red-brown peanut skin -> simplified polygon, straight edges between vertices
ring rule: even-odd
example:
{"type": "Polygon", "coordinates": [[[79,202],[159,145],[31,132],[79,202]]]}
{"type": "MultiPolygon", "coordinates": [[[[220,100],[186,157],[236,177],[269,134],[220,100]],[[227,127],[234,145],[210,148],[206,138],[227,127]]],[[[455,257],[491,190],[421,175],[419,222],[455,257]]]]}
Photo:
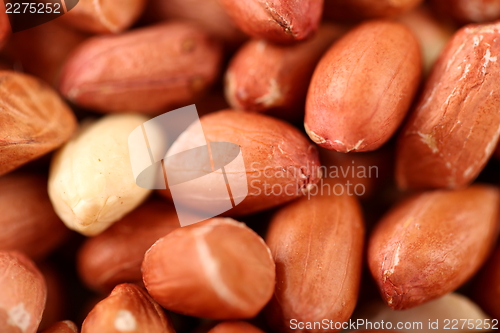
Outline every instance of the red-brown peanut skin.
{"type": "Polygon", "coordinates": [[[399,15],[415,7],[419,4],[423,2],[423,0],[400,0],[396,1],[390,0],[379,0],[375,1],[369,0],[325,0],[324,15],[327,19],[346,20],[357,20],[374,18],[391,17],[399,15]]]}
{"type": "Polygon", "coordinates": [[[336,322],[345,322],[350,318],[357,301],[362,269],[364,230],[362,214],[356,198],[346,195],[340,196],[324,194],[298,200],[280,209],[272,219],[266,239],[276,264],[276,288],[270,304],[266,307],[265,314],[270,325],[274,328],[274,332],[335,332],[331,330],[313,329],[294,330],[290,326],[290,320],[295,319],[299,322],[315,322],[327,318],[336,322]]]}
{"type": "Polygon", "coordinates": [[[59,321],[61,322],[57,322],[42,332],[43,333],[78,333],[78,329],[76,325],[73,322],[69,321],[59,321]]]}
{"type": "Polygon", "coordinates": [[[500,247],[497,247],[497,249],[484,266],[478,277],[474,283],[473,294],[474,299],[481,308],[494,318],[499,319],[500,321],[500,247]]]}
{"type": "Polygon", "coordinates": [[[458,31],[447,45],[433,69],[425,85],[420,101],[412,112],[398,139],[398,146],[396,160],[396,177],[398,185],[402,189],[447,188],[453,189],[465,187],[475,179],[491,156],[496,146],[500,132],[500,92],[496,78],[500,73],[500,63],[496,56],[500,51],[500,24],[468,26],[458,31]]]}
{"type": "Polygon", "coordinates": [[[497,237],[499,224],[500,194],[497,188],[484,185],[475,185],[464,190],[453,191],[439,190],[416,195],[398,205],[383,217],[370,236],[368,251],[368,261],[371,272],[379,288],[383,299],[393,309],[408,309],[442,296],[458,288],[472,276],[481,267],[491,250],[497,237]]]}
{"type": "Polygon", "coordinates": [[[300,41],[311,37],[316,31],[320,23],[323,6],[323,0],[247,0],[243,1],[225,0],[219,0],[235,23],[243,31],[254,38],[263,39],[278,43],[290,43],[300,41]]]}
{"type": "Polygon", "coordinates": [[[375,150],[385,143],[395,132],[407,113],[419,84],[422,68],[420,51],[418,41],[407,27],[399,23],[388,21],[367,21],[345,35],[328,50],[317,66],[309,88],[306,105],[305,127],[311,139],[322,147],[343,152],[354,151],[358,152],[375,150]]]}
{"type": "Polygon", "coordinates": [[[207,333],[264,333],[263,331],[256,327],[246,322],[242,321],[230,321],[224,322],[218,324],[207,333]]]}
{"type": "Polygon", "coordinates": [[[55,87],[57,83],[64,62],[66,58],[74,48],[78,46],[88,35],[74,30],[65,26],[57,19],[23,31],[17,32],[13,35],[6,47],[7,51],[16,61],[18,66],[22,66],[23,71],[38,77],[55,87]]]}
{"type": "Polygon", "coordinates": [[[63,21],[69,26],[85,32],[102,34],[109,33],[119,33],[125,30],[132,25],[142,12],[146,4],[146,0],[102,0],[98,1],[92,0],[79,0],[75,7],[73,8],[63,16],[63,21]]]}
{"type": "Polygon", "coordinates": [[[328,47],[346,30],[339,26],[329,25],[323,25],[314,37],[308,41],[300,44],[287,46],[274,44],[263,40],[252,40],[246,43],[233,58],[226,73],[225,82],[225,91],[227,99],[232,107],[239,110],[261,112],[275,111],[284,118],[302,118],[308,86],[316,65],[319,60],[328,47]]]}
{"type": "Polygon", "coordinates": [[[47,191],[47,177],[38,174],[23,172],[17,172],[0,177],[0,220],[0,251],[20,251],[34,259],[40,259],[44,257],[56,248],[68,238],[70,232],[56,214],[49,199],[47,191]]]}
{"type": "Polygon", "coordinates": [[[42,156],[58,147],[71,138],[77,126],[75,116],[69,107],[55,91],[42,81],[31,76],[8,70],[0,71],[0,80],[2,89],[0,91],[0,137],[0,176],[7,173],[30,161],[42,156]]]}
{"type": "Polygon", "coordinates": [[[500,1],[496,0],[431,0],[430,3],[442,14],[450,16],[459,23],[478,23],[498,20],[500,17],[500,1]]]}
{"type": "Polygon", "coordinates": [[[165,314],[162,308],[141,288],[133,284],[124,283],[115,287],[109,296],[97,304],[88,315],[83,322],[81,333],[112,332],[153,332],[176,333],[169,318],[165,314]]]}
{"type": "Polygon", "coordinates": [[[144,283],[150,295],[161,305],[168,310],[187,315],[215,319],[242,319],[255,317],[272,296],[275,283],[275,266],[268,248],[260,237],[242,223],[238,223],[228,218],[215,218],[207,221],[178,229],[156,242],[147,252],[142,267],[144,283]]]}
{"type": "Polygon", "coordinates": [[[101,234],[95,237],[87,239],[80,249],[78,255],[78,268],[79,276],[88,287],[97,291],[108,292],[118,284],[126,282],[141,284],[142,280],[141,265],[146,251],[158,240],[180,226],[176,212],[172,204],[158,200],[151,200],[140,206],[101,234]]]}
{"type": "Polygon", "coordinates": [[[3,297],[0,297],[0,331],[3,333],[35,333],[41,320],[46,301],[47,291],[46,285],[43,276],[32,261],[22,253],[15,251],[8,252],[0,251],[0,293],[3,297]]]}
{"type": "Polygon", "coordinates": [[[146,15],[156,20],[189,20],[197,23],[201,25],[211,34],[221,39],[226,46],[230,49],[234,49],[243,43],[249,37],[236,27],[218,0],[171,0],[167,1],[161,0],[149,0],[146,11],[146,15]]]}
{"type": "Polygon", "coordinates": [[[63,70],[59,87],[62,94],[71,101],[81,106],[103,112],[127,112],[158,113],[167,108],[191,103],[210,86],[218,76],[221,57],[221,46],[200,28],[188,23],[168,23],[135,30],[120,35],[92,37],[78,47],[68,59],[63,70]]]}
{"type": "MultiPolygon", "coordinates": [[[[235,170],[231,173],[242,173],[247,176],[248,194],[244,200],[224,215],[230,216],[238,216],[257,212],[280,205],[306,193],[310,187],[318,182],[321,177],[320,163],[316,147],[298,130],[286,122],[264,115],[253,113],[238,112],[233,110],[223,110],[201,117],[201,123],[207,142],[231,142],[239,145],[244,160],[245,170],[235,170]],[[269,189],[273,187],[281,189],[274,192],[269,189]]],[[[183,141],[176,141],[178,151],[184,151],[206,144],[191,139],[193,136],[184,136],[183,141]]],[[[207,205],[213,205],[215,199],[208,193],[199,192],[192,195],[207,197],[207,205]]],[[[168,197],[169,193],[164,190],[159,193],[168,197]]],[[[189,198],[185,198],[184,202],[189,202],[189,198]]],[[[196,191],[203,191],[202,187],[196,191]]]]}

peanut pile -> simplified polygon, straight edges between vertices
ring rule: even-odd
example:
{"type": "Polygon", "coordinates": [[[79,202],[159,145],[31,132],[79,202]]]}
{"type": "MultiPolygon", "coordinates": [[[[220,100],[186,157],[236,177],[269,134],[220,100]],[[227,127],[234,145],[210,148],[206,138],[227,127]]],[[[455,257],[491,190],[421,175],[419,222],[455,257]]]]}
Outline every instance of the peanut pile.
{"type": "Polygon", "coordinates": [[[176,333],[393,332],[494,332],[500,328],[500,0],[81,0],[64,15],[35,27],[12,33],[13,13],[6,15],[11,1],[0,12],[0,333],[176,333]],[[152,161],[156,146],[169,147],[157,175],[168,184],[163,187],[142,188],[135,176],[132,132],[144,133],[145,164],[152,161]],[[201,121],[184,125],[173,142],[148,142],[154,117],[195,104],[201,121]],[[223,151],[228,165],[217,164],[217,144],[230,143],[240,151],[223,151]],[[207,160],[206,164],[169,158],[185,152],[207,160]],[[171,176],[171,169],[187,184],[181,192],[171,176]],[[231,203],[223,214],[208,215],[226,203],[231,203]],[[200,222],[183,226],[186,216],[200,222]],[[235,189],[234,182],[244,183],[247,189],[235,189]]]}

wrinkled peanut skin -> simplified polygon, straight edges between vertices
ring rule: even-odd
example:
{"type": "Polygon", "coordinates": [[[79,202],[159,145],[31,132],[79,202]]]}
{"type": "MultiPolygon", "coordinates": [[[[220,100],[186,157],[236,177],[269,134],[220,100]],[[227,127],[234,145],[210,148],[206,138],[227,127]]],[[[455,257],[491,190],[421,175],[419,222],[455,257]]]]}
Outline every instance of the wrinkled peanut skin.
{"type": "Polygon", "coordinates": [[[271,298],[275,283],[275,265],[268,248],[262,239],[253,231],[245,225],[228,218],[214,218],[204,222],[177,229],[155,243],[146,253],[142,267],[144,283],[150,295],[161,305],[168,310],[187,315],[215,319],[242,319],[255,317],[271,298]]]}
{"type": "Polygon", "coordinates": [[[493,317],[500,320],[500,249],[498,246],[496,250],[492,255],[482,269],[482,270],[474,284],[474,289],[473,297],[482,308],[486,312],[493,317]]]}
{"type": "Polygon", "coordinates": [[[483,185],[475,185],[464,190],[454,191],[439,190],[416,195],[393,208],[378,224],[369,239],[368,254],[368,263],[372,274],[378,286],[383,299],[393,309],[408,309],[442,296],[458,288],[476,273],[487,258],[497,238],[500,214],[500,191],[495,187],[483,185]]]}
{"type": "Polygon", "coordinates": [[[0,115],[0,175],[5,174],[16,168],[53,150],[69,140],[77,126],[76,120],[71,110],[55,91],[42,81],[31,76],[11,71],[0,71],[0,106],[1,110],[0,115]]]}
{"type": "MultiPolygon", "coordinates": [[[[356,305],[361,278],[364,235],[364,228],[361,210],[356,198],[346,195],[340,196],[324,194],[298,200],[280,209],[272,219],[266,239],[276,264],[276,287],[273,298],[266,309],[265,314],[268,322],[274,328],[273,332],[295,332],[290,327],[290,320],[295,319],[301,322],[315,322],[327,318],[335,322],[343,322],[349,319],[356,305]]],[[[331,330],[314,329],[310,330],[304,329],[300,332],[335,332],[331,330]]]]}
{"type": "Polygon", "coordinates": [[[240,321],[230,321],[224,322],[218,324],[207,333],[264,333],[263,331],[252,325],[246,322],[240,321]]]}
{"type": "Polygon", "coordinates": [[[316,31],[320,23],[322,12],[323,0],[247,0],[243,1],[225,0],[219,0],[235,23],[239,28],[252,37],[265,39],[277,43],[292,43],[310,38],[316,31]]]}
{"type": "Polygon", "coordinates": [[[423,2],[423,0],[379,0],[375,1],[371,0],[325,0],[324,16],[329,19],[342,20],[358,20],[374,18],[393,17],[401,14],[414,8],[419,4],[423,2]]]}
{"type": "Polygon", "coordinates": [[[35,174],[21,172],[17,172],[0,177],[0,212],[0,251],[10,251],[14,250],[22,252],[32,258],[41,259],[63,243],[69,236],[69,231],[54,211],[47,192],[47,177],[35,174]]]}
{"type": "Polygon", "coordinates": [[[22,253],[15,251],[0,251],[0,289],[2,292],[2,297],[0,297],[0,331],[3,333],[35,333],[41,320],[45,305],[47,294],[47,288],[43,276],[33,262],[22,253]],[[18,316],[21,312],[22,316],[18,316]]]}
{"type": "Polygon", "coordinates": [[[325,25],[320,28],[315,36],[307,42],[289,46],[278,45],[262,40],[252,40],[246,43],[232,59],[225,77],[225,91],[227,99],[233,108],[253,112],[267,112],[274,111],[276,115],[286,119],[297,119],[303,117],[305,99],[310,80],[318,61],[326,50],[344,31],[343,27],[331,25],[325,25]]]}
{"type": "Polygon", "coordinates": [[[451,17],[459,23],[478,23],[498,20],[500,17],[500,2],[497,0],[431,0],[430,2],[440,13],[451,17]]]}
{"type": "Polygon", "coordinates": [[[500,92],[496,78],[500,73],[500,59],[496,59],[500,51],[500,23],[480,26],[467,26],[459,30],[449,42],[434,67],[425,85],[422,96],[398,139],[398,145],[396,161],[396,178],[399,187],[403,189],[446,188],[454,189],[465,187],[475,179],[492,155],[496,146],[500,133],[500,92]]]}
{"type": "MultiPolygon", "coordinates": [[[[244,169],[230,171],[234,175],[246,175],[249,195],[239,204],[224,214],[228,216],[239,216],[264,210],[282,204],[306,193],[309,187],[317,183],[321,177],[320,163],[317,150],[300,131],[286,122],[267,116],[255,113],[247,113],[230,110],[223,110],[203,116],[201,120],[205,139],[209,142],[230,142],[239,145],[244,161],[244,169]],[[279,190],[272,191],[273,186],[279,190]]],[[[200,146],[205,143],[195,141],[191,135],[186,135],[175,142],[176,151],[184,151],[200,146]]],[[[211,206],[217,199],[211,196],[207,185],[207,189],[196,185],[196,192],[192,196],[207,198],[206,205],[211,206]]],[[[168,191],[162,190],[161,195],[169,196],[168,191]]],[[[184,198],[185,202],[189,203],[189,198],[184,198]]],[[[221,173],[221,169],[214,171],[221,173]]]]}
{"type": "Polygon", "coordinates": [[[175,333],[170,318],[166,316],[164,311],[148,294],[144,289],[133,284],[124,283],[115,287],[109,296],[97,304],[88,315],[83,322],[81,333],[112,332],[125,332],[134,330],[137,332],[156,332],[175,333]],[[130,318],[135,319],[131,325],[130,318]],[[117,318],[123,318],[121,321],[117,318]]]}
{"type": "Polygon", "coordinates": [[[155,242],[180,226],[175,209],[172,205],[162,200],[153,200],[143,204],[98,236],[86,240],[80,249],[78,255],[78,269],[79,275],[86,285],[92,289],[104,292],[108,292],[118,284],[126,282],[141,284],[142,280],[141,266],[145,253],[155,242]]]}
{"type": "Polygon", "coordinates": [[[157,114],[170,107],[189,104],[206,91],[218,76],[221,57],[221,46],[200,28],[188,23],[168,23],[135,30],[121,35],[93,37],[78,47],[66,62],[62,73],[59,87],[62,95],[80,106],[102,112],[137,112],[157,114]]]}
{"type": "Polygon", "coordinates": [[[122,32],[128,28],[138,19],[146,4],[146,0],[79,0],[76,6],[63,16],[63,22],[70,27],[79,29],[83,32],[101,34],[114,33],[118,33],[122,32]]]}
{"type": "Polygon", "coordinates": [[[311,139],[322,147],[343,152],[359,152],[375,150],[381,146],[394,134],[406,115],[418,87],[422,69],[420,48],[417,40],[407,27],[399,23],[388,21],[369,21],[360,25],[345,35],[328,50],[317,66],[309,87],[306,104],[305,127],[311,139]]]}

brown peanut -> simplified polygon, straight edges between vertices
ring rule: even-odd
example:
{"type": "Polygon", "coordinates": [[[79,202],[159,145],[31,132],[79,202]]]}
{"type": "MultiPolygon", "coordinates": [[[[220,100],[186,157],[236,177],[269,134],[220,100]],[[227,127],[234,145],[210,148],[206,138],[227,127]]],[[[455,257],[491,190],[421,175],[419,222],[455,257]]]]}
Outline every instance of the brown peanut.
{"type": "Polygon", "coordinates": [[[47,193],[47,177],[24,172],[17,172],[0,177],[0,218],[0,251],[7,251],[17,250],[24,253],[32,258],[39,259],[45,256],[63,243],[69,237],[69,231],[55,213],[47,193]]]}
{"type": "Polygon", "coordinates": [[[415,189],[430,188],[463,188],[474,180],[492,155],[500,135],[500,91],[495,77],[500,73],[500,65],[496,55],[500,49],[500,23],[480,26],[468,26],[459,30],[447,45],[437,62],[425,85],[421,98],[398,139],[398,153],[396,159],[396,176],[399,187],[415,189]]]}
{"type": "Polygon", "coordinates": [[[282,43],[290,43],[300,41],[309,38],[314,34],[318,27],[320,22],[323,4],[323,0],[272,0],[268,1],[260,0],[236,1],[232,0],[219,0],[238,27],[251,36],[255,38],[262,38],[273,42],[282,43]]]}
{"type": "Polygon", "coordinates": [[[297,45],[286,46],[273,44],[264,40],[253,40],[246,43],[232,59],[227,71],[225,79],[225,90],[227,99],[233,108],[246,111],[265,112],[273,111],[284,119],[296,119],[302,117],[308,85],[316,65],[326,49],[345,31],[341,26],[323,25],[311,40],[297,45]]]}
{"type": "Polygon", "coordinates": [[[157,200],[147,202],[136,209],[101,234],[85,241],[78,253],[78,269],[80,276],[87,286],[97,291],[109,291],[120,283],[128,282],[142,284],[141,265],[146,251],[159,239],[179,227],[179,222],[174,208],[171,204],[157,200]]]}
{"type": "Polygon", "coordinates": [[[218,75],[221,56],[221,50],[218,44],[200,28],[192,24],[179,22],[152,26],[115,36],[103,36],[90,38],[77,48],[73,54],[68,58],[62,73],[60,84],[60,91],[68,99],[81,106],[103,112],[128,112],[159,113],[166,108],[192,102],[212,84],[218,75]]]}
{"type": "MultiPolygon", "coordinates": [[[[344,322],[349,319],[356,305],[361,277],[364,231],[363,222],[359,205],[354,197],[346,195],[340,196],[332,195],[317,195],[311,198],[305,197],[280,209],[272,219],[266,239],[277,265],[275,294],[266,310],[266,318],[276,332],[293,332],[290,323],[292,319],[302,322],[315,322],[327,318],[336,322],[344,322]]],[[[301,332],[334,332],[330,330],[315,329],[306,329],[301,332]]]]}
{"type": "Polygon", "coordinates": [[[53,150],[68,140],[76,129],[76,120],[71,110],[49,86],[38,79],[31,76],[11,71],[0,71],[0,106],[2,110],[0,114],[0,176],[16,168],[53,150]]]}
{"type": "Polygon", "coordinates": [[[320,146],[342,152],[358,152],[375,150],[385,143],[395,132],[407,113],[417,89],[421,73],[421,57],[418,42],[409,29],[401,24],[388,21],[369,21],[357,27],[345,35],[330,48],[319,62],[310,84],[306,105],[305,128],[311,139],[320,146]]]}
{"type": "MultiPolygon", "coordinates": [[[[230,174],[234,177],[247,177],[248,194],[240,204],[230,210],[225,214],[229,216],[238,216],[258,212],[284,203],[302,195],[321,178],[321,173],[317,150],[306,138],[302,133],[286,122],[263,115],[254,113],[246,113],[229,110],[224,110],[201,117],[201,122],[204,133],[204,137],[195,136],[195,128],[188,129],[174,144],[170,149],[176,152],[180,152],[204,145],[203,139],[209,142],[229,142],[239,145],[244,161],[244,168],[232,170],[230,174]],[[273,187],[280,190],[273,191],[273,187]]],[[[210,185],[203,189],[198,185],[193,185],[193,191],[186,190],[181,199],[187,205],[192,202],[192,198],[204,198],[203,202],[197,199],[195,209],[209,211],[209,208],[218,202],[227,199],[211,195],[210,185]]],[[[202,166],[192,166],[185,172],[191,172],[192,168],[197,168],[202,166]]],[[[241,198],[235,194],[233,198],[238,202],[241,198]]],[[[168,191],[160,191],[164,195],[169,196],[168,191]]],[[[221,173],[220,169],[213,172],[221,173]]]]}
{"type": "Polygon", "coordinates": [[[456,289],[475,274],[486,259],[497,237],[500,213],[500,191],[492,186],[476,185],[464,190],[456,191],[439,190],[416,195],[398,205],[387,214],[378,224],[370,237],[368,251],[368,261],[371,272],[378,286],[383,299],[392,309],[408,309],[442,296],[456,289]]]}
{"type": "Polygon", "coordinates": [[[177,229],[158,241],[147,251],[142,267],[144,283],[151,296],[166,309],[188,315],[216,319],[241,319],[254,317],[271,298],[275,282],[275,266],[268,248],[260,237],[243,224],[228,218],[215,218],[205,222],[177,229]]]}

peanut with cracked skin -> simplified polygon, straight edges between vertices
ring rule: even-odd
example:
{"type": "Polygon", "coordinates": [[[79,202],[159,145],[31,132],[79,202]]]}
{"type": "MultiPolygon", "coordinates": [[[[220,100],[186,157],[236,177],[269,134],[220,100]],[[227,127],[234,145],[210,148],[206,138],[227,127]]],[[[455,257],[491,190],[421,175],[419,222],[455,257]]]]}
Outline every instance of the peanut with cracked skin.
{"type": "Polygon", "coordinates": [[[213,218],[208,221],[177,229],[155,243],[146,253],[142,268],[144,283],[150,295],[160,304],[168,310],[187,315],[215,319],[244,319],[256,316],[272,296],[275,283],[275,265],[268,248],[262,238],[244,224],[228,218],[213,218]]]}
{"type": "Polygon", "coordinates": [[[484,185],[475,185],[466,189],[456,191],[438,190],[415,195],[399,204],[389,211],[376,226],[369,239],[368,252],[368,261],[371,272],[378,286],[383,299],[392,309],[408,309],[440,297],[458,288],[476,273],[487,258],[498,236],[498,226],[500,215],[500,192],[496,187],[484,185]]]}
{"type": "Polygon", "coordinates": [[[141,266],[145,253],[155,242],[180,226],[176,212],[172,204],[167,203],[162,200],[152,200],[143,204],[98,236],[86,240],[79,250],[77,258],[77,266],[80,277],[89,288],[99,291],[109,291],[120,283],[128,282],[142,284],[141,266]]]}
{"type": "Polygon", "coordinates": [[[165,314],[163,309],[141,288],[133,284],[120,284],[114,288],[110,295],[95,306],[85,319],[83,323],[81,333],[104,333],[127,332],[175,333],[170,318],[165,314]]]}
{"type": "MultiPolygon", "coordinates": [[[[255,113],[247,113],[230,110],[223,110],[200,117],[205,136],[197,135],[196,126],[189,127],[174,143],[167,154],[173,154],[204,145],[205,141],[210,142],[231,142],[240,146],[241,151],[244,161],[244,165],[236,165],[229,174],[235,182],[242,177],[246,177],[248,188],[248,194],[240,204],[228,211],[225,215],[232,216],[239,216],[256,212],[280,205],[302,195],[321,178],[321,172],[317,150],[298,129],[285,122],[268,116],[255,113]],[[283,190],[273,192],[272,187],[283,190]]],[[[177,196],[175,200],[180,200],[190,208],[209,211],[210,207],[226,200],[227,190],[220,196],[216,196],[209,186],[202,188],[196,184],[191,187],[186,187],[181,196],[177,196]],[[189,206],[195,200],[196,206],[189,206]]],[[[203,167],[190,165],[185,172],[190,172],[194,169],[203,167]]],[[[243,199],[235,192],[231,196],[236,201],[243,199]]],[[[223,172],[219,169],[214,171],[214,175],[219,175],[223,172]]],[[[169,196],[168,191],[161,190],[162,195],[169,196]]],[[[213,170],[203,170],[207,174],[213,170]]],[[[186,168],[181,165],[175,169],[186,168]]]]}
{"type": "Polygon", "coordinates": [[[77,126],[76,119],[71,110],[55,91],[39,79],[32,76],[12,71],[0,71],[0,117],[0,175],[5,174],[32,160],[44,155],[60,146],[71,137],[77,126]]]}
{"type": "Polygon", "coordinates": [[[303,112],[307,90],[311,76],[318,61],[329,46],[345,31],[343,27],[325,24],[318,31],[315,36],[308,41],[297,45],[278,45],[262,40],[251,40],[244,45],[232,59],[225,76],[225,91],[227,99],[233,108],[246,111],[261,112],[273,112],[278,116],[287,119],[294,119],[303,117],[303,112]]]}
{"type": "Polygon", "coordinates": [[[157,115],[166,109],[191,103],[208,89],[217,78],[222,55],[219,43],[198,26],[184,22],[172,22],[138,29],[118,35],[92,37],[80,45],[68,58],[63,69],[59,86],[61,94],[79,106],[106,113],[119,112],[138,112],[157,115]]]}
{"type": "Polygon", "coordinates": [[[406,115],[418,87],[421,74],[421,56],[418,42],[410,30],[400,23],[380,20],[363,23],[346,34],[327,51],[317,66],[310,84],[306,102],[305,127],[310,138],[322,147],[343,152],[361,152],[374,150],[380,147],[394,134],[406,115]]]}
{"type": "Polygon", "coordinates": [[[3,333],[35,333],[40,323],[45,306],[47,291],[46,285],[43,276],[33,262],[22,253],[15,251],[0,251],[0,292],[2,296],[0,298],[0,331],[3,333]]]}
{"type": "Polygon", "coordinates": [[[323,0],[247,0],[243,1],[235,0],[219,0],[235,23],[239,28],[252,37],[265,39],[277,43],[291,43],[301,41],[310,38],[316,31],[320,23],[323,6],[323,0]]]}
{"type": "MultiPolygon", "coordinates": [[[[302,322],[318,322],[325,318],[337,322],[344,322],[349,319],[356,305],[361,278],[364,231],[362,213],[356,198],[346,195],[341,196],[324,194],[298,200],[280,209],[271,220],[266,240],[276,264],[276,288],[272,299],[265,311],[266,319],[275,332],[294,332],[290,324],[292,319],[302,322]]],[[[300,332],[335,332],[331,330],[318,329],[305,329],[300,332]]]]}
{"type": "Polygon", "coordinates": [[[399,188],[406,189],[444,188],[457,189],[465,187],[475,179],[492,155],[497,144],[500,133],[500,92],[496,78],[500,72],[500,61],[496,60],[500,49],[500,23],[485,25],[470,25],[459,30],[449,42],[434,67],[426,83],[421,97],[416,107],[412,112],[398,139],[396,162],[396,178],[399,188]]]}
{"type": "Polygon", "coordinates": [[[70,10],[62,17],[62,21],[71,28],[75,28],[88,33],[106,34],[109,33],[118,33],[122,32],[131,26],[140,16],[146,4],[146,0],[79,0],[74,8],[70,10]]]}

